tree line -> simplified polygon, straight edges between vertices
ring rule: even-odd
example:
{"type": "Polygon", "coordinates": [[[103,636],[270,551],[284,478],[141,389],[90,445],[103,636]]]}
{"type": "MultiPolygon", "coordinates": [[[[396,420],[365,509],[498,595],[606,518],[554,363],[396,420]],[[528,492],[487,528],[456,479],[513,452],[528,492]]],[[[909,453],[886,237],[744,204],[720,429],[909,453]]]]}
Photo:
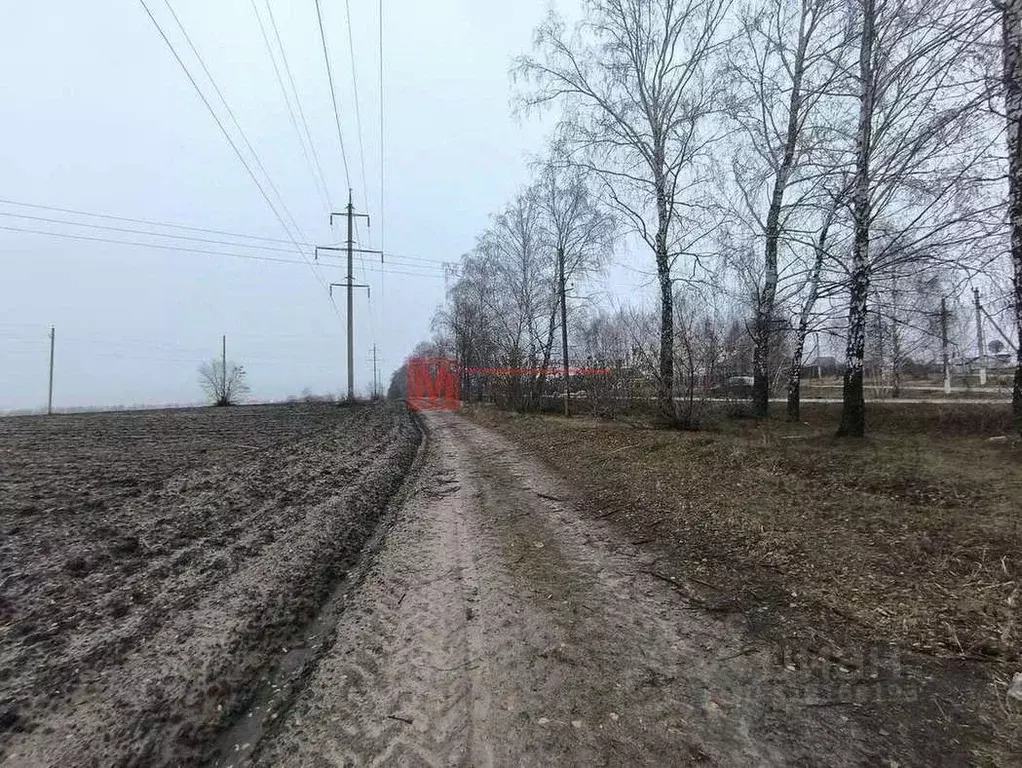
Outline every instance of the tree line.
{"type": "Polygon", "coordinates": [[[434,319],[434,338],[419,350],[453,356],[464,366],[525,369],[528,373],[463,382],[463,391],[505,400],[516,407],[540,406],[554,391],[568,408],[571,377],[555,370],[592,361],[612,364],[619,375],[575,384],[651,400],[664,422],[692,423],[697,394],[711,392],[727,374],[750,373],[753,414],[767,417],[771,392],[783,381],[789,418],[798,419],[801,376],[810,337],[841,338],[843,365],[841,436],[865,434],[865,380],[879,369],[897,390],[901,365],[936,339],[966,347],[969,287],[982,285],[991,321],[1001,318],[1014,356],[1013,409],[1022,426],[1022,70],[1022,0],[585,0],[581,19],[571,25],[551,11],[536,30],[534,49],[514,61],[514,103],[523,116],[554,108],[559,119],[547,155],[535,164],[533,180],[497,213],[449,278],[446,300],[434,319]],[[593,278],[612,261],[651,274],[656,288],[656,306],[609,307],[594,292],[593,278]]]}

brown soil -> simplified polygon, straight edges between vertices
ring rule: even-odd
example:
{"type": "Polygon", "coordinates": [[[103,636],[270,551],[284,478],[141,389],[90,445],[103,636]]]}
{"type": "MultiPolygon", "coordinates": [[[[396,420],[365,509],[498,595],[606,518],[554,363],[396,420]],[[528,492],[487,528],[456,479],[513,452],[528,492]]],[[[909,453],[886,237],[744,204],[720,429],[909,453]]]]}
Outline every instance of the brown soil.
{"type": "Polygon", "coordinates": [[[995,472],[1018,448],[971,439],[948,454],[902,436],[854,444],[834,442],[809,428],[681,434],[597,422],[475,412],[491,429],[456,413],[425,414],[425,448],[416,422],[398,407],[292,406],[0,420],[0,757],[13,764],[418,765],[948,765],[1017,763],[1017,715],[1005,703],[1003,678],[1019,658],[1013,612],[997,613],[1018,565],[1018,527],[1011,522],[1018,474],[995,472]],[[919,532],[943,544],[905,549],[919,532]],[[953,645],[936,632],[943,622],[958,636],[953,645]],[[957,592],[940,604],[933,583],[957,592]],[[999,625],[997,653],[983,648],[999,625]]]}
{"type": "Polygon", "coordinates": [[[15,764],[177,764],[194,762],[251,697],[261,677],[312,618],[361,547],[413,459],[419,439],[418,429],[403,408],[299,405],[0,419],[0,758],[15,764]]]}
{"type": "Polygon", "coordinates": [[[963,416],[944,412],[927,414],[930,435],[894,408],[874,421],[892,427],[865,441],[835,441],[821,409],[811,410],[809,424],[730,422],[711,432],[685,433],[647,429],[591,419],[513,415],[477,408],[472,417],[502,432],[542,458],[577,489],[579,506],[591,516],[611,522],[628,541],[657,556],[661,574],[704,586],[700,602],[711,611],[741,616],[754,646],[765,642],[808,663],[858,664],[873,654],[895,654],[912,683],[914,702],[898,696],[876,708],[856,706],[856,716],[894,719],[903,738],[913,732],[917,750],[927,743],[963,745],[971,761],[1013,764],[1021,749],[1022,709],[1005,699],[1007,683],[1022,662],[1022,613],[1020,609],[1022,459],[1017,441],[947,436],[945,428],[963,416]]]}
{"type": "Polygon", "coordinates": [[[609,520],[595,520],[583,494],[509,439],[452,413],[429,413],[425,459],[376,558],[365,566],[360,583],[337,622],[335,639],[294,704],[261,743],[241,749],[237,765],[539,765],[958,765],[970,759],[961,724],[945,727],[939,708],[949,702],[942,680],[930,680],[896,654],[873,648],[864,657],[820,658],[795,645],[778,648],[747,632],[741,613],[718,610],[716,590],[687,578],[656,550],[627,536],[609,520]]]}

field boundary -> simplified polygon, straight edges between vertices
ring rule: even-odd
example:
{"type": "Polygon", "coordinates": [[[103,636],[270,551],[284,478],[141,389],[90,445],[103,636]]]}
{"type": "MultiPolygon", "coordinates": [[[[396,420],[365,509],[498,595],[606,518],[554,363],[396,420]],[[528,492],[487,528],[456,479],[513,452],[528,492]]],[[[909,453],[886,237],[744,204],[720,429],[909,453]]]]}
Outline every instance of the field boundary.
{"type": "MultiPolygon", "coordinates": [[[[967,486],[946,470],[981,455],[998,466],[1017,451],[1011,442],[968,437],[939,464],[928,465],[909,451],[900,462],[879,467],[876,452],[903,444],[926,446],[931,435],[899,435],[896,431],[863,443],[834,442],[829,433],[800,425],[774,424],[770,435],[756,424],[730,423],[727,431],[683,432],[634,428],[620,422],[510,414],[491,409],[465,409],[464,415],[513,439],[577,492],[577,504],[590,518],[609,521],[628,542],[643,547],[656,564],[653,575],[673,583],[689,580],[709,587],[705,609],[744,618],[748,650],[773,647],[783,667],[821,663],[862,669],[862,649],[876,650],[884,658],[897,653],[905,689],[914,695],[878,702],[877,716],[928,717],[955,731],[981,764],[1014,764],[1005,756],[1018,753],[1018,713],[1009,712],[1004,693],[1017,661],[1017,645],[1006,645],[997,656],[980,655],[980,616],[962,612],[987,607],[956,593],[939,604],[910,590],[897,591],[897,574],[883,570],[884,557],[892,550],[918,553],[908,579],[938,592],[943,585],[928,575],[927,567],[944,558],[948,569],[967,567],[956,561],[976,554],[959,546],[976,542],[941,523],[974,501],[993,511],[1001,508],[988,485],[967,486]],[[863,587],[854,604],[841,603],[846,591],[831,590],[827,583],[805,588],[816,571],[785,538],[794,519],[783,504],[794,499],[808,505],[823,501],[829,510],[840,510],[844,497],[875,506],[870,521],[883,511],[902,510],[908,532],[875,541],[854,524],[845,531],[833,515],[807,518],[809,526],[826,524],[832,527],[802,529],[822,547],[855,545],[875,572],[875,581],[863,587]],[[736,497],[763,496],[759,517],[736,505],[736,497]],[[872,485],[847,485],[839,469],[846,461],[852,475],[873,480],[872,485]],[[915,596],[927,610],[906,602],[915,596]],[[970,637],[962,632],[967,625],[975,630],[970,637]]],[[[1012,604],[1010,574],[977,593],[994,607],[1012,604]]],[[[856,700],[853,709],[858,717],[871,705],[856,700]]],[[[1001,569],[1000,550],[989,560],[1001,569]]],[[[1010,555],[1002,566],[1013,573],[1010,555]]],[[[834,561],[835,572],[846,564],[834,561]]]]}
{"type": "Polygon", "coordinates": [[[261,683],[238,707],[233,717],[216,735],[202,762],[217,766],[230,764],[237,759],[237,746],[247,743],[251,745],[245,756],[250,761],[258,756],[261,744],[278,730],[309,679],[315,672],[321,659],[334,643],[337,623],[344,612],[349,595],[363,584],[367,574],[378,557],[386,538],[421,471],[427,451],[428,434],[415,411],[409,408],[409,416],[418,434],[418,445],[415,454],[398,487],[388,499],[363,542],[353,544],[353,550],[337,565],[343,574],[310,620],[294,633],[287,649],[268,661],[258,674],[261,683]],[[308,647],[305,638],[315,638],[320,642],[308,647]]]}

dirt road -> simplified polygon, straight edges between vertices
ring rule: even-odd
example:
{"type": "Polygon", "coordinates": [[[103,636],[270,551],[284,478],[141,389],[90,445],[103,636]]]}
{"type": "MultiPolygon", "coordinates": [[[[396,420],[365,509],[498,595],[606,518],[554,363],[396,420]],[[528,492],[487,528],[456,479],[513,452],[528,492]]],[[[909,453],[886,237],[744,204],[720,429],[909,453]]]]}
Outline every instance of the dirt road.
{"type": "MultiPolygon", "coordinates": [[[[326,650],[301,694],[259,745],[239,745],[238,764],[251,755],[262,765],[602,765],[714,763],[736,765],[886,765],[887,756],[912,764],[911,736],[896,724],[872,734],[851,712],[851,701],[837,700],[843,681],[807,685],[807,677],[792,664],[778,663],[768,650],[745,647],[739,624],[703,608],[698,585],[673,582],[649,554],[574,510],[569,490],[505,439],[450,412],[425,415],[428,435],[419,467],[391,529],[370,561],[338,622],[332,646],[326,650]]],[[[877,663],[872,682],[894,685],[877,663]]],[[[855,695],[879,695],[880,687],[860,686],[855,695]]]]}

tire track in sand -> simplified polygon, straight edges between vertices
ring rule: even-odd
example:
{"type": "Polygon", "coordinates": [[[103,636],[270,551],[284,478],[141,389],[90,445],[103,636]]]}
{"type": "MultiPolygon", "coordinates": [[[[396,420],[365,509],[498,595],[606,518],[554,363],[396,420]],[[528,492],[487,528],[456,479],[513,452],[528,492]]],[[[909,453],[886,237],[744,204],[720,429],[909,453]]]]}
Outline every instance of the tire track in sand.
{"type": "Polygon", "coordinates": [[[677,590],[651,574],[649,557],[598,521],[581,517],[570,503],[570,492],[556,477],[503,438],[452,413],[427,413],[427,456],[394,525],[359,590],[339,620],[335,640],[276,734],[260,747],[257,761],[265,765],[672,765],[698,763],[762,765],[879,765],[886,756],[875,738],[837,708],[808,707],[797,686],[762,654],[737,655],[743,641],[739,622],[695,608],[677,590]]]}
{"type": "Polygon", "coordinates": [[[475,670],[481,650],[477,633],[471,628],[477,614],[477,579],[474,562],[465,546],[467,535],[462,529],[463,494],[449,453],[427,437],[426,458],[379,556],[369,566],[360,591],[343,611],[333,648],[323,656],[303,695],[299,696],[274,740],[261,746],[256,760],[264,765],[475,765],[488,763],[485,742],[473,737],[474,716],[485,712],[485,691],[475,684],[475,670]]]}

